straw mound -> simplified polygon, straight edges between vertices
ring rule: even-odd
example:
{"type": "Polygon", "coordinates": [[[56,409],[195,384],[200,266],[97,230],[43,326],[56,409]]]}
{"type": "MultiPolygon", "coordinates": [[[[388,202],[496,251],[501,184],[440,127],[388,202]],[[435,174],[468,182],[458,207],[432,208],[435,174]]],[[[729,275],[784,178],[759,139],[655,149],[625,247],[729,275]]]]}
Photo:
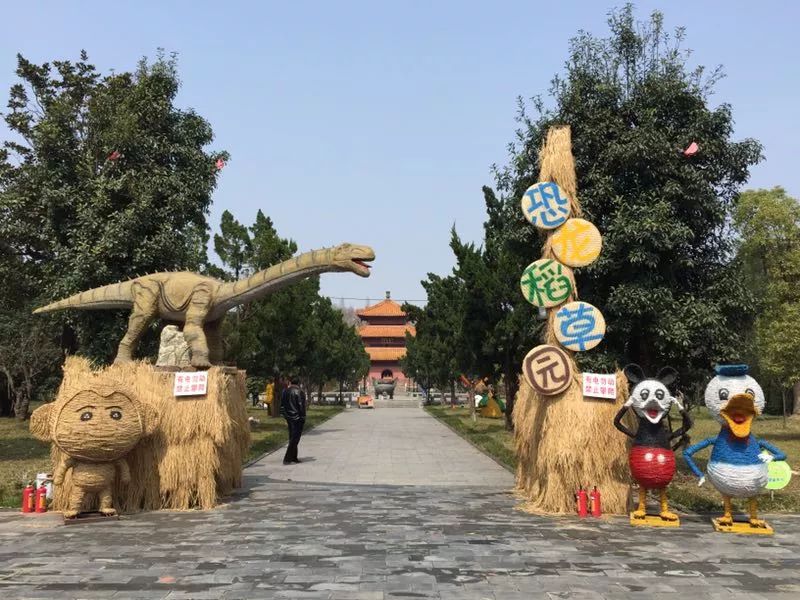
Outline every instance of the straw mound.
{"type": "Polygon", "coordinates": [[[598,400],[594,401],[583,399],[581,377],[577,375],[570,388],[561,394],[553,396],[539,396],[522,377],[514,409],[515,448],[518,459],[516,478],[517,493],[527,501],[520,508],[529,512],[563,514],[575,512],[574,494],[581,487],[596,487],[600,490],[603,513],[626,514],[629,483],[627,459],[627,438],[614,428],[613,421],[615,414],[627,399],[627,382],[622,372],[617,370],[617,385],[618,393],[616,401],[598,400]]]}
{"type": "MultiPolygon", "coordinates": [[[[173,390],[174,373],[156,371],[151,364],[136,362],[110,366],[105,369],[106,373],[114,372],[143,403],[153,406],[159,414],[159,424],[154,434],[140,442],[126,457],[131,471],[131,485],[124,486],[118,482],[114,494],[114,504],[121,512],[133,512],[141,510],[211,508],[219,504],[219,500],[241,484],[243,459],[248,451],[250,436],[245,405],[245,371],[230,373],[219,367],[212,367],[208,372],[208,395],[203,397],[174,398],[173,390]]],[[[90,363],[83,358],[69,357],[64,365],[64,379],[59,394],[93,375],[90,363]]],[[[64,510],[71,490],[71,474],[67,473],[63,486],[54,489],[54,510],[64,510]]],[[[53,445],[51,452],[54,468],[63,458],[62,453],[53,445]]]]}

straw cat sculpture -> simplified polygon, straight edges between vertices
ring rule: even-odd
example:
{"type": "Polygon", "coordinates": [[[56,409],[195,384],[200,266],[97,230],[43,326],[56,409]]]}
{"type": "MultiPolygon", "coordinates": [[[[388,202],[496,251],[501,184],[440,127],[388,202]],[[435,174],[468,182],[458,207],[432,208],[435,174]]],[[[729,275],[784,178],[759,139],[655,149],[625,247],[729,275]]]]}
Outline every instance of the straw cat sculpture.
{"type": "Polygon", "coordinates": [[[102,514],[115,515],[112,492],[118,473],[122,484],[130,483],[130,472],[125,456],[142,438],[152,434],[158,423],[157,411],[139,400],[123,383],[109,376],[88,374],[64,386],[55,401],[39,408],[32,413],[30,428],[36,438],[53,443],[67,458],[57,465],[54,475],[54,485],[62,486],[66,473],[71,469],[73,487],[68,502],[69,508],[64,513],[65,518],[75,518],[81,511],[85,501],[91,495],[99,496],[99,509],[102,514]]]}

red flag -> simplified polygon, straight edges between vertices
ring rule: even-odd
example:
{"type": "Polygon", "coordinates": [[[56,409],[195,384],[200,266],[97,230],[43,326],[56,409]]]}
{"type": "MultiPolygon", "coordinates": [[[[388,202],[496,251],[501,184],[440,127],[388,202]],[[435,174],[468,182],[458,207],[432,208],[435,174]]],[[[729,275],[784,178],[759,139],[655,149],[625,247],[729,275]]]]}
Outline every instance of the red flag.
{"type": "Polygon", "coordinates": [[[118,160],[121,156],[121,155],[118,151],[114,150],[108,157],[108,160],[113,161],[114,161],[118,160]]]}
{"type": "Polygon", "coordinates": [[[692,142],[683,152],[684,156],[688,156],[686,157],[692,156],[698,152],[699,148],[698,144],[696,142],[692,142]]]}
{"type": "Polygon", "coordinates": [[[225,163],[223,159],[219,158],[221,159],[217,159],[216,164],[215,162],[216,168],[217,170],[221,170],[225,167],[225,163]]]}

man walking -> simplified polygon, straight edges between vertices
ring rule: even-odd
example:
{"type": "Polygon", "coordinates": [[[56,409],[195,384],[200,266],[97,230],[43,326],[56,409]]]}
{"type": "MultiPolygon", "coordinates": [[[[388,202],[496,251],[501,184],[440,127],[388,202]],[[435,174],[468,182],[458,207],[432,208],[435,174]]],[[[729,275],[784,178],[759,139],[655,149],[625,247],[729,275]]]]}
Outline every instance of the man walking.
{"type": "Polygon", "coordinates": [[[304,425],[306,413],[306,398],[305,394],[299,386],[300,381],[298,377],[294,376],[290,379],[290,386],[283,391],[281,397],[281,411],[287,422],[289,434],[289,443],[283,461],[284,465],[301,462],[298,457],[298,446],[304,425]]]}

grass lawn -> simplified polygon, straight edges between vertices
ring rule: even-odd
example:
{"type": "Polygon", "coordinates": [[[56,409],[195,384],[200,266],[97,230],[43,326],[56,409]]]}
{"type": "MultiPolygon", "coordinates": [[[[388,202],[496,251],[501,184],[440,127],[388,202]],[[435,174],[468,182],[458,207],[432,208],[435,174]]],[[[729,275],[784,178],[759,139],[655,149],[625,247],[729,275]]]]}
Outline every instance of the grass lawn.
{"type": "MultiPolygon", "coordinates": [[[[34,481],[37,473],[50,471],[50,463],[49,444],[34,439],[30,433],[28,421],[20,422],[13,418],[2,417],[0,421],[0,507],[21,507],[21,495],[27,481],[34,481]]],[[[39,404],[31,405],[31,411],[38,408],[39,404]]]]}
{"type": "MultiPolygon", "coordinates": [[[[28,421],[20,423],[16,419],[0,418],[0,507],[19,507],[21,503],[21,496],[25,481],[33,480],[38,472],[50,472],[49,443],[40,442],[31,436],[28,421]]],[[[285,421],[281,418],[270,418],[266,410],[248,408],[248,414],[259,419],[260,423],[252,425],[250,451],[246,460],[250,460],[282,445],[288,440],[288,433],[285,421]]],[[[343,410],[341,406],[315,406],[308,407],[306,430],[314,427],[343,410]]],[[[31,405],[31,412],[40,405],[31,405]]]]}
{"type": "MultiPolygon", "coordinates": [[[[479,417],[476,424],[471,422],[469,408],[451,408],[444,406],[428,406],[426,410],[449,425],[467,439],[510,468],[515,469],[517,460],[513,450],[513,435],[506,431],[503,419],[486,419],[479,417]]],[[[669,490],[670,498],[687,509],[694,511],[720,511],[722,505],[721,496],[708,481],[703,487],[697,487],[697,478],[690,472],[683,459],[681,448],[677,453],[678,470],[669,490]]],[[[762,416],[755,420],[753,431],[756,436],[765,439],[782,449],[787,454],[789,463],[795,471],[800,469],[800,420],[789,418],[785,429],[782,417],[762,416]]],[[[800,476],[794,476],[787,487],[778,491],[765,493],[759,500],[760,511],[769,512],[800,512],[800,476]]],[[[692,412],[694,426],[690,432],[692,444],[718,434],[720,426],[703,407],[692,412]]],[[[696,463],[704,470],[711,449],[707,449],[695,455],[696,463]]],[[[742,503],[735,503],[736,508],[746,508],[742,503]]],[[[614,433],[613,424],[609,422],[609,430],[614,433]]]]}

